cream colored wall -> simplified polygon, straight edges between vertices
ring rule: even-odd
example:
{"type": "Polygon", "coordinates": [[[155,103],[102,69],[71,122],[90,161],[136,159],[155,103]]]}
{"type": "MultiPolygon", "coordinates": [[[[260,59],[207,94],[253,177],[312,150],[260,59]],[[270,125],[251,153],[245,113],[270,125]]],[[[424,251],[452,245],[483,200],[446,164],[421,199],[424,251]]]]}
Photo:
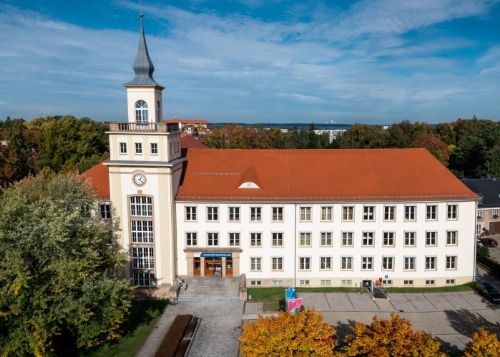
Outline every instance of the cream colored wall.
{"type": "Polygon", "coordinates": [[[110,148],[110,159],[113,161],[117,160],[138,161],[161,161],[166,162],[177,158],[181,156],[180,132],[166,133],[160,133],[156,132],[152,133],[132,132],[109,132],[110,148]],[[150,143],[158,143],[158,154],[154,155],[150,153],[150,143]],[[143,154],[135,154],[135,143],[137,142],[142,143],[143,150],[143,154]],[[119,147],[120,142],[125,142],[127,145],[127,154],[120,154],[119,147]]]}
{"type": "Polygon", "coordinates": [[[162,100],[162,92],[157,87],[152,86],[148,87],[127,87],[127,96],[128,118],[128,122],[136,122],[135,117],[135,103],[139,100],[143,100],[147,103],[148,107],[148,122],[157,122],[162,119],[162,109],[163,105],[162,100]],[[160,103],[160,112],[158,118],[156,115],[156,104],[158,100],[160,103]]]}

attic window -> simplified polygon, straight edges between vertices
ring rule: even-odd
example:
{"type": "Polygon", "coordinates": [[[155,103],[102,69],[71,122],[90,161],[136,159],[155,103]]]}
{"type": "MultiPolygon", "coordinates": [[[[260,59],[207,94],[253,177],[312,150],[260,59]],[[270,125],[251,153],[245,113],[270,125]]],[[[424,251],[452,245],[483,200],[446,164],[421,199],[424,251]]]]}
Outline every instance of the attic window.
{"type": "Polygon", "coordinates": [[[249,188],[253,189],[257,188],[258,189],[260,188],[256,183],[248,181],[249,182],[244,182],[237,188],[244,188],[248,189],[249,188]]]}

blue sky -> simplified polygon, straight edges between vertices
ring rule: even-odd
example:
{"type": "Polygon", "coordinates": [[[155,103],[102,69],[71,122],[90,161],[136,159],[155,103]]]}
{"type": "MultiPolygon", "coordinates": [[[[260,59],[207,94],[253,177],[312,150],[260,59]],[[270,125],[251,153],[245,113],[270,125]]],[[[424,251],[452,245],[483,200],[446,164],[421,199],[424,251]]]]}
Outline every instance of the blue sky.
{"type": "MultiPolygon", "coordinates": [[[[482,118],[500,119],[500,0],[410,0],[345,1],[214,0],[154,1],[143,0],[142,10],[145,14],[145,27],[150,54],[155,65],[155,79],[164,86],[164,117],[201,118],[216,122],[236,121],[245,122],[389,123],[403,120],[439,122],[475,115],[482,118]]],[[[46,115],[71,114],[102,120],[126,120],[126,96],[122,84],[133,78],[132,65],[137,46],[139,1],[120,0],[112,1],[52,1],[0,0],[0,119],[7,116],[29,118],[46,115]]]]}

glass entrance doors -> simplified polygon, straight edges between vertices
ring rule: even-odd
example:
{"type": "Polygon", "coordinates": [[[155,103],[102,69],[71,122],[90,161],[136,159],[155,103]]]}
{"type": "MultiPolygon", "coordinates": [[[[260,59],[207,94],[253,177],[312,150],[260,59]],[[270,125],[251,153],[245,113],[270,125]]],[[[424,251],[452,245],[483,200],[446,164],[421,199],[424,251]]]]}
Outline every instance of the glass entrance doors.
{"type": "Polygon", "coordinates": [[[210,259],[205,258],[205,276],[222,276],[222,261],[220,258],[216,258],[210,259]]]}

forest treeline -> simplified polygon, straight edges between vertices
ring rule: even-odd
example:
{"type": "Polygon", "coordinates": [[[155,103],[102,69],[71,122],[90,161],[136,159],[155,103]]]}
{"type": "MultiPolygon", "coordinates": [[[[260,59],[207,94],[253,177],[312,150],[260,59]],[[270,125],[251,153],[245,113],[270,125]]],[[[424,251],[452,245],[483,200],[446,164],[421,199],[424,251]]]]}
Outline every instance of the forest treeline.
{"type": "Polygon", "coordinates": [[[459,119],[455,121],[433,125],[425,123],[412,123],[408,121],[396,123],[385,129],[381,126],[358,124],[354,125],[330,143],[327,133],[316,134],[313,124],[307,129],[294,129],[284,133],[278,128],[267,129],[244,126],[235,124],[213,130],[205,137],[204,142],[208,147],[217,148],[238,148],[285,149],[306,148],[310,149],[333,148],[398,148],[421,147],[426,148],[453,172],[458,178],[476,178],[496,176],[500,176],[500,121],[474,119],[459,119]]]}
{"type": "MultiPolygon", "coordinates": [[[[271,129],[255,128],[239,125],[229,125],[212,130],[204,139],[206,145],[213,148],[269,148],[284,149],[307,148],[392,148],[425,147],[458,176],[470,178],[500,176],[500,122],[475,119],[460,119],[453,122],[431,125],[424,123],[412,123],[405,121],[394,124],[386,129],[380,126],[355,124],[331,143],[327,134],[316,134],[313,124],[307,129],[295,129],[285,133],[276,128],[271,129]]],[[[4,187],[30,174],[36,174],[46,166],[55,172],[84,171],[103,160],[109,156],[108,139],[105,133],[108,127],[105,123],[95,121],[89,118],[77,118],[73,116],[50,116],[31,120],[11,119],[0,121],[0,187],[4,187]]]]}

